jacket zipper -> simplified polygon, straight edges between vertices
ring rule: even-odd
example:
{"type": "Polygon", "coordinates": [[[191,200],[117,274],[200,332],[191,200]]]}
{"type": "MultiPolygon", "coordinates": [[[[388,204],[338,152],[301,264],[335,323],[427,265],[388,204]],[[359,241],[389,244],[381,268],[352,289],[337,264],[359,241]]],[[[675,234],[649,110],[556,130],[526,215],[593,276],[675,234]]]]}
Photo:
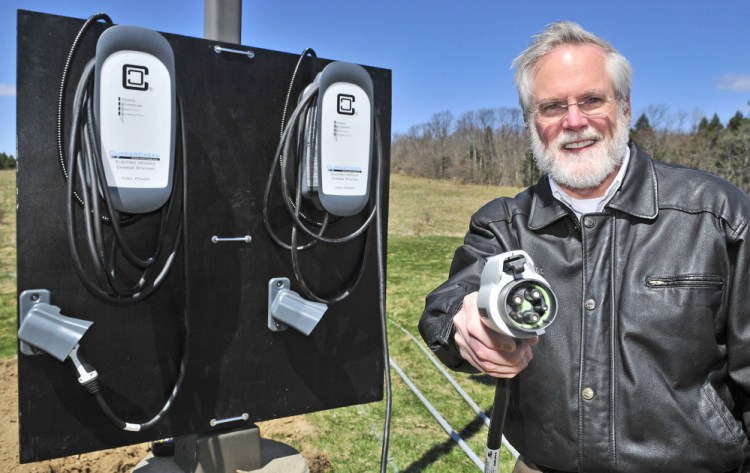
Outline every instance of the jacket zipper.
{"type": "Polygon", "coordinates": [[[725,284],[723,280],[720,276],[706,275],[688,275],[684,276],[664,277],[650,277],[645,280],[648,287],[656,288],[675,287],[721,287],[725,284]]]}

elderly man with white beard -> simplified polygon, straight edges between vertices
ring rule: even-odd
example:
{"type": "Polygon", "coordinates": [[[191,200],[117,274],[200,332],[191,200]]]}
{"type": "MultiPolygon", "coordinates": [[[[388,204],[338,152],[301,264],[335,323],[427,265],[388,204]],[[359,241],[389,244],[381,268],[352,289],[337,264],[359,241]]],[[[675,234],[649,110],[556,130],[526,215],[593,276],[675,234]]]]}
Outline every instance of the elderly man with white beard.
{"type": "Polygon", "coordinates": [[[750,445],[747,435],[750,419],[750,305],[745,297],[750,290],[750,250],[748,246],[749,198],[732,185],[710,174],[657,162],[629,138],[631,66],[610,44],[569,21],[550,24],[515,61],[516,84],[535,161],[543,175],[537,183],[513,198],[497,198],[473,214],[463,245],[457,249],[446,281],[428,295],[419,327],[425,341],[446,366],[459,371],[478,372],[512,380],[504,433],[521,455],[514,472],[724,473],[750,471],[750,445]],[[481,273],[488,258],[512,250],[524,250],[558,296],[557,319],[544,336],[518,340],[491,330],[481,322],[477,299],[481,273]]]}

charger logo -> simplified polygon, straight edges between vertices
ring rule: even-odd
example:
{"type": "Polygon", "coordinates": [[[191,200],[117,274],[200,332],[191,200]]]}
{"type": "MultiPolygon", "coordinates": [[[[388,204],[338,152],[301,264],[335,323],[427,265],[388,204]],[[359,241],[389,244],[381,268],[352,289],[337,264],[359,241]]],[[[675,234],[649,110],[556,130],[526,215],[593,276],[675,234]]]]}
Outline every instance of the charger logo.
{"type": "Polygon", "coordinates": [[[125,64],[123,67],[123,87],[127,89],[136,90],[141,90],[143,91],[148,90],[149,85],[145,79],[149,72],[147,67],[129,64],[125,64]]]}
{"type": "Polygon", "coordinates": [[[348,94],[338,94],[337,99],[338,106],[337,107],[339,114],[350,115],[355,115],[355,110],[353,104],[355,101],[355,96],[348,94]]]}

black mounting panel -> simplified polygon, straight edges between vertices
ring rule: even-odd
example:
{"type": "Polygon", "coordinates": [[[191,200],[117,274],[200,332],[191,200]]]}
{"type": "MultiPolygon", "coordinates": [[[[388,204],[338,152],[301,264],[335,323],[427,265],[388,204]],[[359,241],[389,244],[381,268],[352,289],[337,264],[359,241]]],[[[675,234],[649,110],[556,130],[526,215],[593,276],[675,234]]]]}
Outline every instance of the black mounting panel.
{"type": "MultiPolygon", "coordinates": [[[[298,55],[248,47],[256,56],[214,52],[216,42],[164,33],[174,51],[177,79],[186,115],[188,161],[187,244],[160,292],[133,306],[119,307],[94,299],[79,281],[71,259],[66,233],[65,184],[56,153],[56,112],[60,80],[67,53],[83,20],[18,10],[17,125],[17,274],[18,294],[29,289],[49,289],[51,301],[66,315],[95,322],[81,341],[81,349],[98,370],[104,395],[115,412],[128,422],[143,423],[157,413],[169,395],[178,373],[184,337],[184,310],[189,309],[189,361],[183,389],[167,416],[149,432],[125,432],[114,427],[102,414],[94,399],[80,386],[70,361],[63,364],[49,356],[18,355],[19,381],[20,461],[24,463],[160,439],[221,430],[264,420],[382,400],[384,365],[378,306],[377,252],[374,243],[366,247],[362,239],[343,247],[320,245],[301,256],[305,278],[332,292],[346,283],[365,255],[366,272],[360,285],[347,300],[331,306],[309,338],[293,330],[272,333],[267,327],[268,280],[287,276],[296,289],[289,252],[275,245],[266,232],[261,212],[264,189],[279,138],[283,105],[298,55]],[[212,243],[212,237],[239,237],[251,235],[252,242],[212,243]],[[238,419],[246,413],[247,419],[222,424],[223,419],[238,419]]],[[[366,66],[373,79],[383,152],[383,169],[388,169],[390,143],[391,71],[366,66]]],[[[75,84],[86,62],[94,56],[96,40],[106,25],[97,23],[83,39],[70,71],[70,90],[65,102],[66,144],[75,84]]],[[[305,58],[295,83],[291,104],[329,60],[305,58]]],[[[270,214],[280,236],[288,237],[290,229],[279,191],[273,191],[270,214]]],[[[342,234],[361,224],[356,217],[340,222],[342,234]]],[[[387,217],[387,170],[381,204],[387,217]]]]}

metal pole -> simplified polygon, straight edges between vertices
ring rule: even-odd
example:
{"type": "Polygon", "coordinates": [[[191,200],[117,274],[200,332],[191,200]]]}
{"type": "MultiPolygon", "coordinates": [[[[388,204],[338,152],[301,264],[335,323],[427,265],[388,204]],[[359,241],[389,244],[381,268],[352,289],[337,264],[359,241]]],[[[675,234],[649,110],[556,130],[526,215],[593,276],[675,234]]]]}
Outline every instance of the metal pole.
{"type": "MultiPolygon", "coordinates": [[[[417,345],[432,363],[444,376],[454,388],[471,407],[474,411],[483,421],[488,428],[492,424],[486,415],[471,397],[457,382],[439,362],[429,352],[419,340],[401,325],[396,322],[390,321],[395,325],[403,332],[410,337],[413,342],[417,345]]],[[[503,435],[501,439],[502,444],[514,458],[518,458],[520,454],[507,440],[503,435]]]]}
{"type": "Polygon", "coordinates": [[[204,39],[220,41],[229,43],[240,44],[241,40],[241,20],[242,0],[204,0],[204,39]]]}

